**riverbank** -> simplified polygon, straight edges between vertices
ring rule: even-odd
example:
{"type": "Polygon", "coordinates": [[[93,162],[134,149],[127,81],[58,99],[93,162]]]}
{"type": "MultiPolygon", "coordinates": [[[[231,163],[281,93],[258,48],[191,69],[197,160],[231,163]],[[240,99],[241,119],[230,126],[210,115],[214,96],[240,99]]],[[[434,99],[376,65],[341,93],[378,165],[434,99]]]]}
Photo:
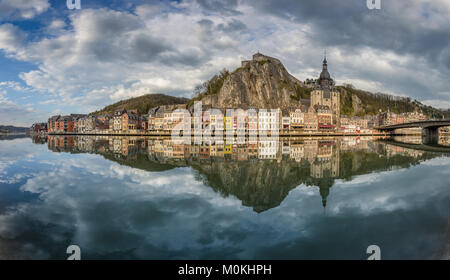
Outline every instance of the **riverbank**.
{"type": "MultiPolygon", "coordinates": [[[[407,135],[416,136],[421,136],[421,134],[414,133],[408,134],[403,133],[399,134],[383,133],[354,133],[332,132],[313,132],[309,133],[299,132],[281,132],[277,135],[272,136],[285,137],[319,137],[328,136],[332,137],[337,136],[403,136],[407,135]]],[[[55,135],[78,136],[83,136],[81,135],[90,136],[172,136],[171,131],[156,131],[154,132],[139,132],[129,133],[131,132],[123,133],[116,133],[112,132],[96,133],[48,133],[48,135],[55,135]]],[[[234,133],[234,136],[243,136],[247,137],[250,135],[247,133],[244,135],[234,133]]],[[[225,137],[228,135],[224,131],[223,136],[225,137]]],[[[211,138],[215,136],[214,134],[211,134],[211,138]]],[[[196,136],[192,132],[191,136],[196,136]]],[[[269,138],[271,136],[269,132],[268,134],[269,138]]]]}

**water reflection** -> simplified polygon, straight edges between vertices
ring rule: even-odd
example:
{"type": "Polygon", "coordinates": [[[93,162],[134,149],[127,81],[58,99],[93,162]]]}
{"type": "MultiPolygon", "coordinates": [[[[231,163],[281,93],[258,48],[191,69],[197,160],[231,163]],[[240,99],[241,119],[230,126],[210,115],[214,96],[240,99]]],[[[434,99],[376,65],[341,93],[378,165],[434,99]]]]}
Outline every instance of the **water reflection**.
{"type": "Polygon", "coordinates": [[[443,246],[445,229],[450,218],[450,188],[445,180],[450,174],[450,160],[444,154],[403,147],[387,139],[359,138],[336,138],[257,143],[253,146],[234,143],[213,145],[182,145],[169,140],[138,137],[52,137],[46,138],[22,139],[0,142],[0,258],[65,259],[67,245],[76,244],[82,248],[82,257],[86,259],[262,259],[365,259],[367,245],[379,244],[384,259],[432,257],[443,246]]]}
{"type": "MultiPolygon", "coordinates": [[[[237,144],[236,142],[205,142],[201,144],[186,144],[163,138],[159,139],[140,137],[126,137],[58,136],[48,136],[48,147],[52,152],[93,153],[100,154],[109,160],[148,171],[161,171],[184,166],[188,166],[196,170],[204,184],[225,195],[232,195],[240,199],[243,205],[252,207],[256,212],[261,212],[279,205],[291,190],[301,184],[318,187],[321,197],[322,206],[326,208],[327,198],[336,178],[350,180],[353,176],[400,167],[406,168],[419,162],[438,156],[440,154],[428,154],[422,150],[405,148],[398,145],[399,141],[408,141],[415,144],[422,138],[396,138],[389,145],[378,140],[388,140],[377,137],[319,138],[307,138],[295,141],[261,140],[254,143],[237,144]]],[[[44,141],[35,139],[35,143],[44,141]]]]}

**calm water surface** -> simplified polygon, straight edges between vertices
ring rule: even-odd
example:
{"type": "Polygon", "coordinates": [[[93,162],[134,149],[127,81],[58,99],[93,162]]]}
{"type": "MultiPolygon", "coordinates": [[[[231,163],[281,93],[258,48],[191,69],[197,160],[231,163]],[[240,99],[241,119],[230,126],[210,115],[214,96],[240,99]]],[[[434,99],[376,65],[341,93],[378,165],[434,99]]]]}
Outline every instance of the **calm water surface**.
{"type": "Polygon", "coordinates": [[[21,138],[0,140],[0,259],[66,259],[66,247],[72,244],[80,245],[83,259],[367,259],[366,249],[371,244],[379,245],[383,259],[432,259],[446,245],[445,230],[450,219],[450,158],[444,149],[423,147],[414,140],[407,144],[369,138],[345,138],[258,143],[258,145],[182,145],[166,140],[132,137],[50,137],[41,139],[21,138]]]}

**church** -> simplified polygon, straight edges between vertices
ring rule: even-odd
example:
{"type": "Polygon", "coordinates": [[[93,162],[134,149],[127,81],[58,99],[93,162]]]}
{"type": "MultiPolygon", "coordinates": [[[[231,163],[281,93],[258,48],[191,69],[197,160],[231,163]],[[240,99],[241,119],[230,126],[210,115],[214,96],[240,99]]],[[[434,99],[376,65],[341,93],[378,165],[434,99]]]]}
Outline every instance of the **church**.
{"type": "Polygon", "coordinates": [[[332,122],[334,126],[340,126],[340,96],[339,92],[335,89],[335,83],[328,72],[327,65],[326,54],[324,57],[322,71],[312,90],[310,100],[312,106],[317,105],[328,106],[332,113],[332,122]]]}

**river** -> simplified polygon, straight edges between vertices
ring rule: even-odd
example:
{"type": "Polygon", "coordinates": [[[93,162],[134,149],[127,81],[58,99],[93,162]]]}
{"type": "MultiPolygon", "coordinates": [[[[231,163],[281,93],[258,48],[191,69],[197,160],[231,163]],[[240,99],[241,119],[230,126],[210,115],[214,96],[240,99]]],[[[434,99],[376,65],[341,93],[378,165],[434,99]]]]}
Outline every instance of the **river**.
{"type": "Polygon", "coordinates": [[[436,253],[448,247],[447,226],[450,219],[450,148],[430,149],[420,144],[420,139],[405,138],[381,139],[374,137],[307,138],[296,141],[270,141],[240,144],[235,143],[188,145],[147,137],[51,136],[40,138],[0,138],[0,259],[66,259],[68,245],[80,246],[82,259],[368,259],[367,246],[376,245],[381,249],[381,259],[420,259],[441,258],[436,253]]]}

